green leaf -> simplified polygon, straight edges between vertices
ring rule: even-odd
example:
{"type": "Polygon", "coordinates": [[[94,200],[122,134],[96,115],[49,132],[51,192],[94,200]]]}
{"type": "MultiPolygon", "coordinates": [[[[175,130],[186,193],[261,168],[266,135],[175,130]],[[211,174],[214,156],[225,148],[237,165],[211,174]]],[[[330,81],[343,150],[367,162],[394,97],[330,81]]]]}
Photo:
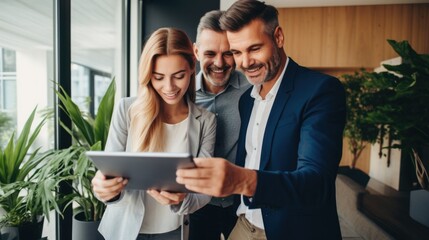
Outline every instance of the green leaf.
{"type": "Polygon", "coordinates": [[[77,105],[73,102],[71,98],[64,90],[60,85],[59,87],[59,91],[56,91],[56,93],[62,104],[63,104],[62,109],[67,115],[71,120],[73,123],[82,134],[89,145],[91,145],[95,142],[94,139],[94,132],[93,127],[88,121],[84,119],[81,111],[77,105]]]}
{"type": "MultiPolygon", "coordinates": [[[[94,128],[95,142],[101,141],[101,149],[104,149],[106,143],[112,115],[114,106],[115,95],[116,89],[116,84],[114,78],[110,84],[107,90],[100,103],[94,123],[94,128]]],[[[93,143],[89,145],[93,145],[93,143]]]]}
{"type": "Polygon", "coordinates": [[[391,71],[400,74],[402,76],[407,76],[413,73],[413,70],[411,66],[412,65],[406,64],[393,65],[383,64],[384,67],[389,71],[391,71]]]}
{"type": "Polygon", "coordinates": [[[413,48],[410,48],[408,41],[406,41],[398,42],[394,40],[388,39],[388,42],[396,53],[400,56],[406,58],[410,58],[410,55],[414,54],[412,52],[415,54],[414,50],[411,49],[413,48]]]}
{"type": "MultiPolygon", "coordinates": [[[[30,115],[27,120],[18,138],[15,143],[14,138],[15,134],[13,134],[8,143],[4,151],[0,149],[0,155],[2,155],[0,164],[2,168],[0,179],[0,183],[11,183],[16,181],[21,180],[26,177],[29,172],[24,168],[23,173],[20,173],[20,169],[25,158],[31,146],[35,140],[45,122],[45,118],[37,125],[35,129],[31,133],[31,127],[33,123],[37,107],[35,108],[30,115]]],[[[35,156],[34,152],[32,156],[35,156]]],[[[31,162],[30,160],[26,162],[31,162]]]]}

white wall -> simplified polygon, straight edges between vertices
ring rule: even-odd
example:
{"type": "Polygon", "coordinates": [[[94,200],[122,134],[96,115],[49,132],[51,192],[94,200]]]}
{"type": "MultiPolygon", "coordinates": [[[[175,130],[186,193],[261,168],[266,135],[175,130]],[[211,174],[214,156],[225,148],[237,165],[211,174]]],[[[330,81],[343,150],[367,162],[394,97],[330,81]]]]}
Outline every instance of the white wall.
{"type": "MultiPolygon", "coordinates": [[[[17,95],[17,121],[17,129],[21,130],[30,114],[37,105],[37,112],[48,107],[48,97],[52,95],[47,93],[52,88],[48,88],[48,70],[47,68],[48,54],[46,50],[22,49],[17,51],[16,53],[17,95]]],[[[42,151],[48,149],[49,138],[53,139],[53,136],[48,136],[48,131],[46,123],[33,146],[35,148],[42,146],[44,147],[42,151]]],[[[36,114],[36,117],[32,125],[35,126],[41,121],[40,114],[36,114]]]]}
{"type": "MultiPolygon", "coordinates": [[[[382,149],[383,155],[380,159],[379,154],[380,144],[371,144],[370,161],[370,168],[369,173],[370,177],[375,179],[395,189],[396,190],[400,190],[400,181],[401,159],[401,151],[397,149],[390,149],[390,164],[388,168],[387,163],[387,156],[388,149],[382,149]]],[[[384,146],[387,146],[388,139],[384,139],[384,146]]]]}

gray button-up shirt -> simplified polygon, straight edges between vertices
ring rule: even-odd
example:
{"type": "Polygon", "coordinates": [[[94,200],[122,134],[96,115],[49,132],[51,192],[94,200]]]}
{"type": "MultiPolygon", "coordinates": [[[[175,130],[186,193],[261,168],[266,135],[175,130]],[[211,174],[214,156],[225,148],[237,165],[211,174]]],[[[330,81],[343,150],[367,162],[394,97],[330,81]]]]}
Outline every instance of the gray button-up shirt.
{"type": "MultiPolygon", "coordinates": [[[[214,154],[215,157],[222,157],[235,164],[238,137],[241,123],[238,106],[241,95],[251,86],[244,75],[236,70],[231,73],[230,79],[225,89],[221,92],[217,94],[210,93],[204,89],[202,72],[199,72],[196,78],[196,104],[207,109],[211,112],[215,113],[217,121],[216,138],[216,142],[214,154]]],[[[225,198],[212,198],[210,204],[225,207],[232,205],[233,200],[232,196],[225,198]]]]}

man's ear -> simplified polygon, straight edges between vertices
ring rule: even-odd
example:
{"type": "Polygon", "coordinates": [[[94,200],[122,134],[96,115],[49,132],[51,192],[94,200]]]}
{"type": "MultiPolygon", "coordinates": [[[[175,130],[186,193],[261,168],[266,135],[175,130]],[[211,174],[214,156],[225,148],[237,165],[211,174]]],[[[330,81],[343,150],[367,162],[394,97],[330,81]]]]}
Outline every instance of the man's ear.
{"type": "Polygon", "coordinates": [[[199,61],[198,52],[198,48],[196,43],[193,43],[193,48],[194,54],[197,60],[199,61]]]}
{"type": "Polygon", "coordinates": [[[281,27],[279,26],[277,26],[274,32],[274,40],[278,48],[282,48],[284,44],[284,35],[281,27]]]}

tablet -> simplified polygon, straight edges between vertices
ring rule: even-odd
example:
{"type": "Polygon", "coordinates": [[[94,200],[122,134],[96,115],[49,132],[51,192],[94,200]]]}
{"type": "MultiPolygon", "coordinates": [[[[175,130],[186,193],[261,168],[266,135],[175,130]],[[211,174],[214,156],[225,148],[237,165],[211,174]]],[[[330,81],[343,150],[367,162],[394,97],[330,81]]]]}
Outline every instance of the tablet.
{"type": "Polygon", "coordinates": [[[132,190],[147,190],[149,189],[162,190],[170,192],[192,192],[183,185],[176,182],[176,169],[191,168],[195,167],[191,154],[187,153],[171,153],[141,152],[137,153],[123,152],[86,151],[86,154],[98,169],[105,175],[111,177],[121,176],[128,179],[128,183],[125,188],[132,190]]]}

